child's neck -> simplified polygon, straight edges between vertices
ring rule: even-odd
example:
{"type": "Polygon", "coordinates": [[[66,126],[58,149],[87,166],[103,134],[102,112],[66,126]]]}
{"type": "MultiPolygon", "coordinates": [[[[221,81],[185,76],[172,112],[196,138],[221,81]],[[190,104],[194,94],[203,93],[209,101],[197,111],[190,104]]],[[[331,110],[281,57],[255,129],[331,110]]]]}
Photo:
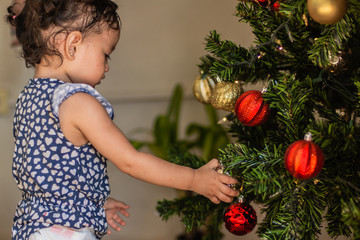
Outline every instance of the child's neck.
{"type": "Polygon", "coordinates": [[[69,77],[61,66],[57,67],[52,67],[55,65],[47,63],[46,64],[42,63],[35,65],[34,79],[35,78],[52,78],[61,80],[65,82],[71,82],[70,78],[69,77]]]}

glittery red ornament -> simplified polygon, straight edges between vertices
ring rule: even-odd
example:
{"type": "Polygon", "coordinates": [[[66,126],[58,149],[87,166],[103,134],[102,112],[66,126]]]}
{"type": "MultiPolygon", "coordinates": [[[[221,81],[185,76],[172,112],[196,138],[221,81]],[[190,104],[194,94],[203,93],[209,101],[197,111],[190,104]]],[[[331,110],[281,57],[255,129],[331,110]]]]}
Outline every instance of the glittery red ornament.
{"type": "Polygon", "coordinates": [[[235,111],[236,115],[241,123],[247,126],[257,126],[263,124],[268,118],[270,113],[270,109],[269,105],[264,100],[260,91],[254,90],[250,90],[241,95],[237,100],[235,107],[235,111]]]}
{"type": "Polygon", "coordinates": [[[274,2],[274,0],[251,0],[261,6],[266,7],[267,7],[273,4],[274,2]]]}
{"type": "Polygon", "coordinates": [[[257,218],[255,210],[249,205],[244,203],[235,203],[227,208],[225,211],[223,219],[225,223],[225,227],[226,227],[228,231],[236,235],[244,235],[252,231],[254,228],[257,222],[257,218]]]}
{"type": "Polygon", "coordinates": [[[319,146],[318,146],[311,141],[311,135],[306,135],[304,140],[299,140],[291,144],[288,148],[285,153],[284,159],[286,168],[295,178],[302,179],[308,179],[316,176],[321,170],[323,166],[324,162],[324,156],[322,151],[319,146]]]}

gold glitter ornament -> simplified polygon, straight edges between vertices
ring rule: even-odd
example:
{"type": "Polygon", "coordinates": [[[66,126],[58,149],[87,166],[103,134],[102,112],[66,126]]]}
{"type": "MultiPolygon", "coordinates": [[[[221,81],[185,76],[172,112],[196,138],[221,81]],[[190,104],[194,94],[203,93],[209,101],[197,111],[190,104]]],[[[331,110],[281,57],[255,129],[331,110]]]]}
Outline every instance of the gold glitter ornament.
{"type": "Polygon", "coordinates": [[[232,82],[228,82],[222,81],[216,84],[212,92],[212,93],[210,100],[210,105],[216,109],[222,110],[230,112],[234,112],[235,110],[235,105],[238,98],[244,91],[239,81],[232,82]]]}
{"type": "Polygon", "coordinates": [[[307,7],[310,17],[317,22],[321,24],[333,24],[342,19],[346,12],[348,5],[348,0],[307,0],[307,7]]]}
{"type": "Polygon", "coordinates": [[[210,102],[211,95],[212,91],[215,86],[215,82],[212,78],[208,76],[202,77],[203,75],[201,74],[200,76],[195,79],[193,87],[193,93],[196,99],[200,102],[205,104],[209,104],[210,102]]]}

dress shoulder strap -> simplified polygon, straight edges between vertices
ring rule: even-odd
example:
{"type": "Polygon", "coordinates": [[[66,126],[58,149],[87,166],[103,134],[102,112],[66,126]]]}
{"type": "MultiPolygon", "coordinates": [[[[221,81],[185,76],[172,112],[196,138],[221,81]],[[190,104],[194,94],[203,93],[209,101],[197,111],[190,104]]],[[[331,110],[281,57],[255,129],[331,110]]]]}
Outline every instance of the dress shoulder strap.
{"type": "Polygon", "coordinates": [[[113,109],[110,103],[97,91],[92,87],[86,84],[85,84],[64,83],[64,84],[59,85],[54,91],[52,98],[52,110],[54,115],[58,118],[59,110],[60,105],[69,97],[76,93],[82,92],[85,93],[89,94],[96,98],[104,107],[108,113],[111,118],[113,118],[114,114],[113,109]]]}

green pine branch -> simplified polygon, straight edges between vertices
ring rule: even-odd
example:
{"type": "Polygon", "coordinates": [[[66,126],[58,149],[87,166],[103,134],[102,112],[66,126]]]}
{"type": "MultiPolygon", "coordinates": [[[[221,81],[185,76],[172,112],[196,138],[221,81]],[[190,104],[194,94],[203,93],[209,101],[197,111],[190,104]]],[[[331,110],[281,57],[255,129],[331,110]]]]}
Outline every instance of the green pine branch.
{"type": "MultiPolygon", "coordinates": [[[[225,173],[237,178],[241,184],[237,186],[248,202],[259,202],[263,207],[264,220],[259,225],[257,233],[261,239],[318,239],[321,234],[322,224],[326,221],[328,234],[334,238],[344,235],[355,239],[360,238],[360,121],[360,63],[358,59],[360,55],[360,1],[348,0],[348,9],[343,19],[332,25],[319,24],[312,19],[307,10],[307,0],[281,0],[279,13],[269,7],[262,7],[252,2],[239,2],[236,8],[239,21],[251,25],[255,39],[254,44],[248,50],[231,41],[221,39],[221,35],[213,30],[206,38],[207,55],[201,58],[200,70],[221,81],[231,81],[240,80],[244,83],[262,83],[268,90],[262,95],[271,108],[270,118],[265,124],[255,127],[249,127],[241,124],[234,113],[230,113],[227,117],[230,123],[228,132],[235,141],[220,150],[219,160],[224,167],[225,173]],[[313,142],[321,148],[325,157],[324,167],[316,177],[306,180],[295,179],[284,167],[284,154],[290,144],[303,138],[305,132],[312,132],[313,142]]],[[[204,225],[207,229],[205,240],[222,239],[220,230],[223,210],[227,205],[212,206],[208,200],[192,196],[163,203],[160,210],[163,217],[178,214],[189,229],[204,225]]],[[[171,160],[179,164],[194,167],[200,167],[204,161],[186,153],[174,152],[171,160]]]]}

